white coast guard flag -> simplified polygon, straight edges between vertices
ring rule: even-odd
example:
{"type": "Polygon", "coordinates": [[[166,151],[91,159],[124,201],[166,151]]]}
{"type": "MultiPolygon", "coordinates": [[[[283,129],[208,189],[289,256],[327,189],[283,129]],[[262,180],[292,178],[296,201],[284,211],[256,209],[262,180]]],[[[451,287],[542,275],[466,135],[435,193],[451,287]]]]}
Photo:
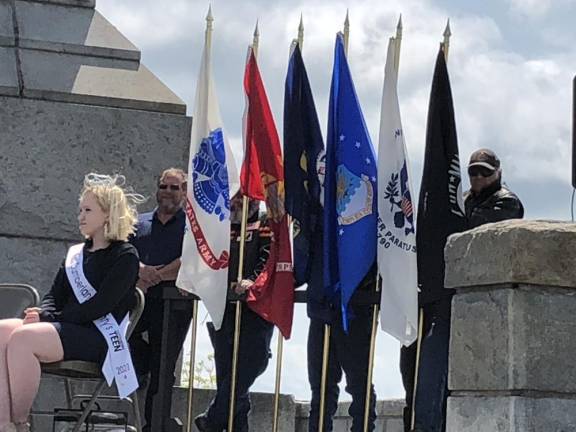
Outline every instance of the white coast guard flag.
{"type": "Polygon", "coordinates": [[[378,209],[379,213],[378,230],[378,266],[382,281],[381,310],[381,328],[404,344],[408,345],[417,339],[417,269],[414,207],[411,194],[410,173],[401,121],[397,90],[397,74],[394,63],[396,45],[395,40],[391,38],[388,49],[381,112],[378,160],[378,209]]]}
{"type": "Polygon", "coordinates": [[[188,174],[188,186],[186,210],[187,217],[186,232],[184,238],[181,265],[176,284],[180,288],[198,295],[204,303],[216,328],[220,329],[226,303],[230,238],[230,197],[238,188],[239,180],[236,166],[224,133],[211,71],[210,42],[205,43],[198,80],[193,117],[188,174]]]}

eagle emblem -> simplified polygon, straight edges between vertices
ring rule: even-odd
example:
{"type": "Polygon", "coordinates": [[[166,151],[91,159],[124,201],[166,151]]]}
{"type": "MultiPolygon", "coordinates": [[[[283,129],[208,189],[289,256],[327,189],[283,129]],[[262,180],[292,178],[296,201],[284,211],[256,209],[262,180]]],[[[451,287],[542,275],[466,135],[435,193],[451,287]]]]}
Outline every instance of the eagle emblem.
{"type": "Polygon", "coordinates": [[[193,174],[192,172],[194,198],[200,207],[209,214],[216,214],[221,222],[222,221],[229,218],[230,210],[230,204],[228,174],[225,162],[225,147],[222,129],[218,128],[210,132],[209,136],[203,139],[200,145],[200,149],[193,158],[193,174]]]}
{"type": "Polygon", "coordinates": [[[412,201],[408,184],[408,174],[406,162],[405,161],[399,174],[395,173],[392,174],[385,191],[384,198],[389,201],[391,206],[390,211],[394,213],[394,224],[396,228],[401,229],[403,228],[406,236],[407,235],[415,232],[414,227],[414,218],[412,201]]]}
{"type": "Polygon", "coordinates": [[[349,170],[343,165],[340,165],[337,170],[337,200],[336,209],[338,216],[338,222],[342,225],[350,225],[371,214],[372,214],[372,203],[374,195],[374,188],[369,178],[365,175],[357,176],[349,170]]]}
{"type": "Polygon", "coordinates": [[[268,217],[278,223],[281,221],[285,214],[285,208],[284,204],[285,194],[285,188],[284,181],[276,179],[274,176],[263,172],[261,175],[261,179],[265,189],[267,213],[268,211],[268,217]]]}

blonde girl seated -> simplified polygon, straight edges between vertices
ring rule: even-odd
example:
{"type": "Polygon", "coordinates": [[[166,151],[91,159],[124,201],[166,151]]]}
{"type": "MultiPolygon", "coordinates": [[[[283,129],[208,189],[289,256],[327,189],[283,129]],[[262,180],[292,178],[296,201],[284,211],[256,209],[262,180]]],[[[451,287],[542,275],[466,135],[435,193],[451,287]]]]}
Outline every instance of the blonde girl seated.
{"type": "Polygon", "coordinates": [[[40,308],[28,308],[23,319],[0,320],[0,432],[18,432],[29,431],[28,418],[33,401],[38,391],[41,373],[40,364],[68,360],[80,360],[104,363],[108,351],[122,353],[108,356],[103,372],[112,373],[117,369],[122,371],[124,379],[114,375],[119,392],[132,392],[137,385],[125,339],[122,334],[127,313],[133,305],[135,285],[138,277],[139,261],[136,250],[126,239],[132,234],[137,220],[135,205],[143,200],[141,196],[126,193],[123,188],[124,180],[122,176],[107,176],[90,174],[85,177],[80,199],[78,220],[80,231],[85,239],[85,243],[71,247],[49,291],[44,298],[40,308]],[[103,330],[105,322],[108,333],[103,330]]]}

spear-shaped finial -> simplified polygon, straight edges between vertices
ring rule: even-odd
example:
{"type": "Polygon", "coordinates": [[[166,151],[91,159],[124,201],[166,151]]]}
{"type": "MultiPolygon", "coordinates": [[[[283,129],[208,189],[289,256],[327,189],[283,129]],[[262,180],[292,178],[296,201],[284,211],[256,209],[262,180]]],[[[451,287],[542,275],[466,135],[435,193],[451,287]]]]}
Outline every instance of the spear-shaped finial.
{"type": "Polygon", "coordinates": [[[403,29],[402,18],[402,14],[400,14],[396,30],[395,43],[395,54],[394,61],[395,69],[398,73],[399,69],[400,53],[402,39],[403,29]]]}
{"type": "Polygon", "coordinates": [[[255,57],[257,57],[258,51],[259,42],[259,38],[260,34],[259,35],[258,19],[256,22],[255,29],[253,35],[253,40],[252,49],[255,57]]]}
{"type": "Polygon", "coordinates": [[[396,30],[396,38],[397,40],[401,40],[402,39],[403,27],[402,18],[402,14],[400,14],[399,17],[396,30]]]}
{"type": "Polygon", "coordinates": [[[451,32],[450,25],[450,20],[448,19],[446,27],[443,34],[444,38],[442,43],[442,47],[446,62],[448,59],[449,48],[450,42],[450,38],[452,34],[451,32]]]}
{"type": "Polygon", "coordinates": [[[344,41],[344,48],[346,56],[348,54],[348,50],[349,36],[350,31],[349,14],[349,10],[347,9],[346,17],[344,23],[344,29],[343,33],[344,41]]]}
{"type": "Polygon", "coordinates": [[[206,18],[208,28],[212,28],[212,23],[214,20],[212,13],[211,6],[211,4],[210,3],[206,18]]]}
{"type": "Polygon", "coordinates": [[[207,12],[206,21],[206,26],[205,37],[206,45],[209,46],[211,45],[211,39],[213,27],[213,22],[214,20],[211,9],[211,5],[209,5],[208,14],[207,12]]]}
{"type": "Polygon", "coordinates": [[[299,27],[298,28],[298,43],[300,51],[304,50],[303,49],[304,32],[303,17],[301,12],[299,27]]]}

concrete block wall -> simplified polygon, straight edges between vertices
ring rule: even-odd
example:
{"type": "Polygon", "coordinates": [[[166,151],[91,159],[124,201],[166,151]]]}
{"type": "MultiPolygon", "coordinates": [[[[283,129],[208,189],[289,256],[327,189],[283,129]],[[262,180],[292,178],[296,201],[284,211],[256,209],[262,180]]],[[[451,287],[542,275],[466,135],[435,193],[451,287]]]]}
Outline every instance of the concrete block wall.
{"type": "Polygon", "coordinates": [[[446,286],[458,289],[453,300],[449,366],[449,386],[451,393],[448,403],[447,432],[561,432],[576,431],[576,372],[573,365],[576,354],[576,270],[572,251],[576,250],[576,224],[564,222],[509,221],[488,225],[451,237],[446,247],[446,286]]]}
{"type": "MultiPolygon", "coordinates": [[[[404,432],[403,426],[402,413],[404,405],[404,401],[400,400],[383,400],[377,402],[376,409],[377,414],[376,427],[376,432],[404,432]]],[[[352,420],[348,413],[350,402],[340,402],[333,420],[333,432],[347,432],[351,430],[352,420]]],[[[295,432],[308,432],[310,403],[308,402],[301,402],[297,404],[295,432]]]]}
{"type": "MultiPolygon", "coordinates": [[[[49,376],[44,376],[42,382],[39,393],[32,410],[37,413],[33,416],[34,432],[47,432],[52,430],[52,421],[51,412],[56,408],[66,408],[65,388],[63,379],[49,376]]],[[[280,402],[279,432],[308,432],[309,403],[295,400],[292,395],[281,395],[280,402]]],[[[255,432],[270,432],[272,428],[274,395],[265,393],[251,393],[252,408],[249,416],[250,431],[255,432]]],[[[397,400],[377,401],[377,415],[376,432],[403,432],[402,415],[403,401],[397,400]]],[[[175,387],[173,397],[172,414],[182,420],[186,425],[188,388],[175,387]]],[[[348,415],[348,410],[350,403],[345,402],[340,404],[334,418],[334,425],[333,432],[346,432],[350,430],[351,421],[348,415]]],[[[194,417],[204,411],[214,395],[214,390],[194,389],[194,417]]],[[[89,394],[94,386],[94,382],[73,380],[72,385],[73,393],[89,394]]],[[[115,410],[120,410],[131,413],[131,406],[125,402],[101,402],[102,409],[115,410]]],[[[145,389],[140,392],[140,401],[144,401],[145,389]]],[[[198,432],[194,426],[191,431],[198,432]]],[[[114,394],[114,391],[106,393],[114,394]]]]}

